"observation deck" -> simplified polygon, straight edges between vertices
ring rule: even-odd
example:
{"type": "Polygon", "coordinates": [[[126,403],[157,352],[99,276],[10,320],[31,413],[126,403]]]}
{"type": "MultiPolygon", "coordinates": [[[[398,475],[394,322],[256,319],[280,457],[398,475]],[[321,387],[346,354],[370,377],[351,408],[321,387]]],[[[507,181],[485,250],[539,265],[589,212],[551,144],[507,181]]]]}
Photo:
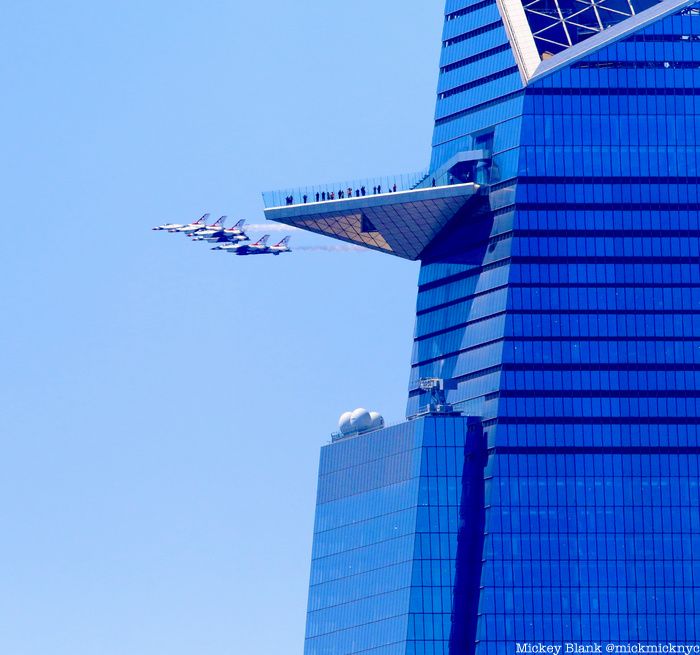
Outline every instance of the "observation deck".
{"type": "Polygon", "coordinates": [[[472,180],[479,177],[472,172],[457,176],[454,170],[438,171],[434,176],[424,173],[386,178],[378,182],[378,178],[357,182],[274,192],[263,194],[267,219],[410,260],[415,261],[438,234],[480,191],[481,185],[472,180]]]}

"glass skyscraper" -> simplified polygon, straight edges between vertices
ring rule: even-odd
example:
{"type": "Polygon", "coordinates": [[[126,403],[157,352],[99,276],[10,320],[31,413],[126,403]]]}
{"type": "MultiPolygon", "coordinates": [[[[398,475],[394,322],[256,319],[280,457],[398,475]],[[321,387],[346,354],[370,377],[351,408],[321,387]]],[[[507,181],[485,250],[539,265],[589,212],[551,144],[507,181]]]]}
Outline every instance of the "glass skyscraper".
{"type": "Polygon", "coordinates": [[[615,645],[700,644],[700,3],[687,1],[583,0],[447,0],[432,156],[428,171],[392,180],[318,186],[266,196],[268,218],[421,262],[406,423],[339,438],[322,450],[305,653],[309,655],[401,655],[512,654],[540,644],[615,645]],[[425,379],[445,380],[444,405],[432,403],[425,379]]]}

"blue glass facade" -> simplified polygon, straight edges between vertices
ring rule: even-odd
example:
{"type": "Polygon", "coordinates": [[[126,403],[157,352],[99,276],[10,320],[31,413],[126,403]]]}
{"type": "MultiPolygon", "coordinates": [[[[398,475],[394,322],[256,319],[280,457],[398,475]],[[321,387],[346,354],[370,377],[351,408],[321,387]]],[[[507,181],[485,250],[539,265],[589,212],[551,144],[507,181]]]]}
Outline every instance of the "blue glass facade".
{"type": "Polygon", "coordinates": [[[438,171],[462,152],[487,152],[488,176],[476,200],[463,207],[422,253],[407,416],[415,416],[428,400],[418,381],[435,376],[452,382],[447,399],[465,418],[432,416],[326,447],[322,458],[306,653],[515,654],[517,643],[700,643],[700,3],[666,0],[597,32],[591,29],[552,56],[537,42],[538,67],[527,67],[527,39],[509,0],[447,0],[431,170],[438,171]]]}
{"type": "Polygon", "coordinates": [[[483,436],[478,421],[457,416],[424,417],[369,434],[342,440],[324,448],[321,456],[305,652],[309,655],[330,655],[366,652],[376,655],[395,655],[422,652],[447,653],[451,645],[461,647],[474,638],[476,623],[466,617],[475,616],[483,529],[484,457],[483,436]],[[472,522],[473,516],[481,517],[481,523],[472,522]],[[455,610],[466,618],[457,620],[455,610]]]}

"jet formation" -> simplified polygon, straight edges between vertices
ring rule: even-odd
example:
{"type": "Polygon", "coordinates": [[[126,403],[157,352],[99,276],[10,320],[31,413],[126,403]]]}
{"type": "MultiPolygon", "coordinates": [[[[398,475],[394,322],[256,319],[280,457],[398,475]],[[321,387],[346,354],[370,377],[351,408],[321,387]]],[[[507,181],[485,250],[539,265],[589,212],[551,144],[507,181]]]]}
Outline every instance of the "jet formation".
{"type": "Polygon", "coordinates": [[[274,255],[290,252],[288,236],[282,239],[278,244],[268,245],[269,235],[265,235],[255,242],[251,243],[243,228],[245,221],[240,219],[232,228],[223,227],[227,217],[222,216],[212,224],[206,224],[211,214],[205,214],[198,220],[188,224],[167,223],[151,229],[158,231],[166,231],[170,233],[182,233],[190,237],[194,241],[203,241],[216,244],[211,250],[222,251],[241,256],[269,254],[274,255]]]}

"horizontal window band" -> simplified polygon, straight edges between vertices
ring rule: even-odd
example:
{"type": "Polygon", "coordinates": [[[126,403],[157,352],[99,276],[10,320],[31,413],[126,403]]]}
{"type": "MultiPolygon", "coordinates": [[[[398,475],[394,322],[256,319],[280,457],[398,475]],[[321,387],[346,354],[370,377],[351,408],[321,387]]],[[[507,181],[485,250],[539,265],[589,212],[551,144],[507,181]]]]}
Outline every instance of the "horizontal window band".
{"type": "MultiPolygon", "coordinates": [[[[487,238],[473,241],[469,243],[469,249],[466,254],[477,253],[481,250],[486,251],[488,247],[493,244],[508,240],[513,238],[514,234],[513,230],[509,230],[487,238]]],[[[442,278],[441,280],[437,280],[423,285],[419,285],[419,291],[424,291],[428,288],[434,288],[428,286],[438,283],[437,286],[443,286],[445,282],[441,281],[449,278],[442,278]]],[[[462,273],[455,274],[455,276],[462,275],[468,273],[467,277],[471,277],[472,270],[462,273]]],[[[482,270],[490,270],[486,267],[493,265],[486,265],[478,268],[482,270]]]]}
{"type": "MultiPolygon", "coordinates": [[[[673,455],[696,454],[700,455],[700,446],[589,446],[496,446],[488,450],[494,454],[533,455],[575,455],[579,454],[604,455],[632,455],[636,454],[649,455],[660,455],[664,454],[673,455]]],[[[578,475],[552,476],[554,477],[583,477],[579,473],[578,475]]],[[[590,475],[585,477],[594,477],[590,475]]]]}
{"type": "MultiPolygon", "coordinates": [[[[487,400],[491,399],[488,397],[495,394],[481,392],[476,394],[476,395],[465,398],[460,398],[460,400],[450,403],[454,406],[465,404],[472,403],[481,399],[487,400]]],[[[414,398],[419,395],[420,395],[421,391],[419,390],[414,390],[409,394],[409,398],[414,398]]]]}
{"type": "MultiPolygon", "coordinates": [[[[489,289],[468,295],[424,309],[416,311],[416,316],[423,316],[438,311],[446,309],[450,307],[482,297],[494,292],[508,288],[509,284],[504,284],[493,287],[489,289]]],[[[700,284],[698,286],[700,289],[700,284]]]]}
{"type": "Polygon", "coordinates": [[[575,416],[565,417],[543,416],[502,416],[497,419],[499,424],[508,425],[627,425],[700,425],[700,416],[684,416],[680,417],[658,416],[641,417],[635,416],[575,416]]]}
{"type": "Polygon", "coordinates": [[[481,275],[483,272],[496,269],[510,264],[510,258],[503,259],[483,266],[476,266],[468,271],[447,276],[438,280],[426,283],[418,287],[419,292],[427,291],[433,289],[462,280],[481,275]]]}
{"type": "MultiPolygon", "coordinates": [[[[326,632],[321,632],[305,637],[310,643],[315,639],[327,638],[330,635],[338,635],[339,633],[346,632],[360,628],[367,629],[368,626],[376,625],[391,620],[401,618],[404,614],[401,613],[364,622],[361,625],[355,626],[326,629],[326,632]]],[[[324,607],[314,610],[308,610],[307,615],[310,626],[318,613],[345,607],[357,602],[357,599],[352,599],[330,606],[324,607]]],[[[377,601],[377,599],[406,590],[410,590],[411,586],[410,584],[395,590],[383,591],[362,597],[362,600],[373,600],[381,606],[383,603],[377,601]]],[[[334,637],[341,642],[340,638],[334,637]]],[[[306,633],[309,634],[310,630],[306,633]]],[[[393,611],[399,611],[398,609],[393,611]]]]}
{"type": "Polygon", "coordinates": [[[553,316],[566,315],[632,315],[652,317],[662,315],[700,315],[700,310],[680,309],[666,309],[662,310],[652,309],[647,310],[615,309],[603,309],[598,307],[590,309],[533,309],[529,308],[519,309],[508,309],[506,313],[514,315],[532,316],[543,315],[553,316]]]}
{"type": "Polygon", "coordinates": [[[573,289],[646,289],[650,290],[660,288],[700,289],[700,282],[696,283],[647,283],[619,282],[613,283],[581,282],[574,283],[566,281],[558,283],[554,282],[535,282],[531,283],[517,282],[511,282],[507,286],[511,288],[526,289],[560,289],[564,290],[573,289]]]}
{"type": "Polygon", "coordinates": [[[587,390],[528,390],[502,390],[497,394],[500,398],[521,399],[545,399],[608,398],[627,399],[682,398],[700,398],[700,390],[667,390],[649,389],[645,392],[638,389],[616,390],[603,389],[595,391],[587,390]]]}
{"type": "Polygon", "coordinates": [[[597,238],[667,238],[671,237],[690,238],[700,238],[700,229],[612,229],[608,228],[597,230],[571,228],[562,230],[538,229],[523,230],[517,229],[511,232],[513,237],[536,238],[540,239],[549,238],[582,238],[586,237],[597,238]]]}
{"type": "Polygon", "coordinates": [[[636,335],[638,336],[549,336],[523,336],[510,334],[504,337],[504,341],[512,343],[522,342],[533,343],[588,343],[607,342],[616,343],[620,342],[627,343],[631,340],[638,342],[656,342],[664,344],[696,342],[700,342],[700,335],[693,337],[655,337],[636,335]]]}
{"type": "MultiPolygon", "coordinates": [[[[411,369],[418,368],[439,361],[459,356],[496,344],[505,342],[504,336],[500,335],[493,338],[474,345],[474,346],[465,347],[458,350],[446,352],[434,357],[416,362],[411,365],[411,369]]],[[[449,332],[464,326],[459,326],[456,328],[452,328],[446,331],[449,332]]],[[[471,323],[476,323],[480,321],[475,321],[471,323]]],[[[431,335],[435,337],[440,335],[431,335]]],[[[487,318],[494,318],[491,316],[487,318]]]]}
{"type": "MultiPolygon", "coordinates": [[[[463,331],[472,326],[504,315],[508,313],[504,310],[500,310],[486,316],[462,323],[458,323],[449,327],[433,332],[429,332],[413,339],[413,344],[419,344],[430,339],[454,332],[463,331]]],[[[423,359],[413,365],[418,366],[450,357],[456,356],[469,351],[501,341],[505,341],[505,336],[501,333],[491,339],[487,339],[474,345],[443,353],[436,357],[432,357],[429,359],[423,359]]]]}
{"type": "Polygon", "coordinates": [[[435,120],[435,126],[437,127],[470,115],[476,112],[496,106],[504,102],[524,96],[524,90],[519,90],[514,92],[506,94],[497,99],[487,101],[471,107],[440,118],[435,120]]]}
{"type": "Polygon", "coordinates": [[[682,264],[691,265],[700,265],[700,257],[683,256],[679,255],[674,257],[662,256],[592,256],[588,257],[584,256],[543,256],[539,257],[514,255],[511,258],[513,264],[617,264],[670,264],[677,265],[682,264]]]}
{"type": "MultiPolygon", "coordinates": [[[[351,520],[347,523],[339,524],[332,527],[325,527],[319,530],[314,530],[314,537],[319,536],[327,535],[338,530],[357,527],[362,527],[361,524],[370,523],[374,521],[379,521],[388,517],[412,512],[413,506],[409,504],[407,507],[397,509],[384,513],[362,518],[361,520],[351,520]]],[[[347,470],[353,468],[353,466],[348,466],[337,469],[334,469],[325,474],[329,475],[333,473],[347,470]]],[[[332,553],[321,557],[327,557],[334,555],[338,553],[332,553]]],[[[325,584],[325,582],[315,583],[316,585],[325,584]]],[[[378,459],[374,459],[370,462],[378,461],[378,459]]],[[[313,559],[321,559],[320,556],[313,559]]]]}
{"type": "Polygon", "coordinates": [[[636,35],[631,35],[620,41],[621,43],[630,42],[684,42],[700,41],[700,35],[696,34],[638,34],[636,35]]]}
{"type": "Polygon", "coordinates": [[[579,363],[563,364],[556,364],[550,363],[544,364],[527,363],[523,364],[505,363],[501,365],[503,371],[508,372],[575,372],[579,371],[614,372],[620,371],[631,372],[679,372],[700,371],[700,364],[685,363],[661,364],[596,363],[592,364],[579,363]]]}
{"type": "Polygon", "coordinates": [[[696,185],[700,184],[700,176],[686,176],[682,175],[670,176],[612,176],[519,176],[516,183],[525,184],[581,184],[588,185],[615,184],[613,185],[626,184],[637,184],[645,186],[650,186],[656,184],[691,184],[696,185]]]}
{"type": "Polygon", "coordinates": [[[438,98],[441,100],[445,99],[466,91],[515,74],[519,72],[518,66],[514,66],[462,85],[453,88],[438,94],[438,98]]]}
{"type": "Polygon", "coordinates": [[[473,56],[451,63],[440,68],[440,73],[444,74],[458,69],[464,67],[481,60],[486,59],[497,54],[510,50],[510,44],[507,43],[485,51],[473,56]]]}
{"type": "Polygon", "coordinates": [[[700,282],[696,283],[634,283],[630,282],[602,283],[589,282],[574,283],[566,281],[560,282],[535,282],[531,283],[515,282],[499,285],[483,291],[458,298],[454,300],[416,311],[416,316],[422,316],[482,297],[490,293],[508,288],[513,289],[559,289],[563,290],[574,289],[617,289],[621,290],[630,289],[652,290],[657,288],[670,289],[695,289],[700,290],[700,282]]]}
{"type": "Polygon", "coordinates": [[[517,237],[542,239],[551,238],[561,239],[584,238],[644,238],[648,239],[687,238],[700,238],[700,230],[696,229],[612,229],[608,228],[600,229],[578,229],[574,228],[564,229],[515,229],[502,232],[488,238],[468,243],[471,251],[476,250],[481,246],[485,247],[489,245],[517,237]]]}
{"type": "Polygon", "coordinates": [[[445,15],[445,20],[450,21],[469,14],[484,8],[495,4],[494,0],[483,0],[463,8],[449,13],[445,15]]]}
{"type": "MultiPolygon", "coordinates": [[[[534,337],[526,337],[501,334],[472,346],[462,348],[458,350],[445,352],[435,357],[418,361],[412,364],[412,368],[419,368],[428,364],[465,354],[498,343],[506,344],[529,343],[576,343],[580,344],[608,342],[613,343],[628,343],[632,337],[552,337],[548,336],[534,337]]],[[[469,322],[457,325],[416,338],[413,342],[418,344],[428,339],[437,337],[455,331],[463,330],[470,326],[499,316],[511,314],[523,314],[532,315],[536,312],[519,312],[512,310],[508,310],[469,322]]],[[[648,337],[633,337],[634,341],[641,342],[652,342],[667,345],[678,343],[690,343],[700,341],[700,338],[648,337]]],[[[598,367],[590,370],[607,370],[605,363],[600,363],[598,367]]],[[[575,363],[570,366],[568,370],[580,370],[579,366],[575,363]]],[[[559,313],[542,311],[537,313],[541,315],[559,313]]],[[[595,315],[608,312],[595,311],[589,313],[595,315]]],[[[667,314],[672,315],[679,312],[671,311],[667,314]]],[[[516,368],[512,370],[518,371],[522,369],[516,368]]],[[[641,370],[647,370],[644,366],[641,370]]],[[[699,310],[696,314],[700,315],[699,310]]]]}
{"type": "MultiPolygon", "coordinates": [[[[463,375],[450,378],[451,381],[458,384],[494,374],[500,373],[502,369],[501,365],[493,366],[463,375]]],[[[425,393],[423,390],[416,388],[410,390],[409,395],[409,399],[425,393]]]]}
{"type": "Polygon", "coordinates": [[[567,210],[574,211],[607,211],[616,210],[628,212],[635,211],[669,211],[700,212],[700,203],[662,202],[636,203],[631,202],[625,203],[613,203],[607,202],[593,203],[589,202],[573,203],[564,202],[559,200],[550,202],[526,202],[516,203],[515,210],[534,211],[555,211],[561,213],[567,210]]]}
{"type": "Polygon", "coordinates": [[[548,87],[533,87],[525,88],[526,95],[537,96],[578,96],[582,97],[597,96],[678,96],[700,95],[700,87],[670,87],[666,88],[640,87],[568,87],[564,88],[548,87]]]}
{"type": "MultiPolygon", "coordinates": [[[[489,193],[500,190],[511,188],[515,191],[518,181],[517,175],[503,180],[501,182],[495,183],[489,185],[489,193]]],[[[512,203],[492,212],[496,215],[500,213],[512,213],[514,210],[514,203],[512,203]]]]}
{"type": "Polygon", "coordinates": [[[448,47],[475,37],[495,30],[499,28],[503,28],[503,24],[500,20],[477,28],[443,41],[443,47],[448,47]]]}

